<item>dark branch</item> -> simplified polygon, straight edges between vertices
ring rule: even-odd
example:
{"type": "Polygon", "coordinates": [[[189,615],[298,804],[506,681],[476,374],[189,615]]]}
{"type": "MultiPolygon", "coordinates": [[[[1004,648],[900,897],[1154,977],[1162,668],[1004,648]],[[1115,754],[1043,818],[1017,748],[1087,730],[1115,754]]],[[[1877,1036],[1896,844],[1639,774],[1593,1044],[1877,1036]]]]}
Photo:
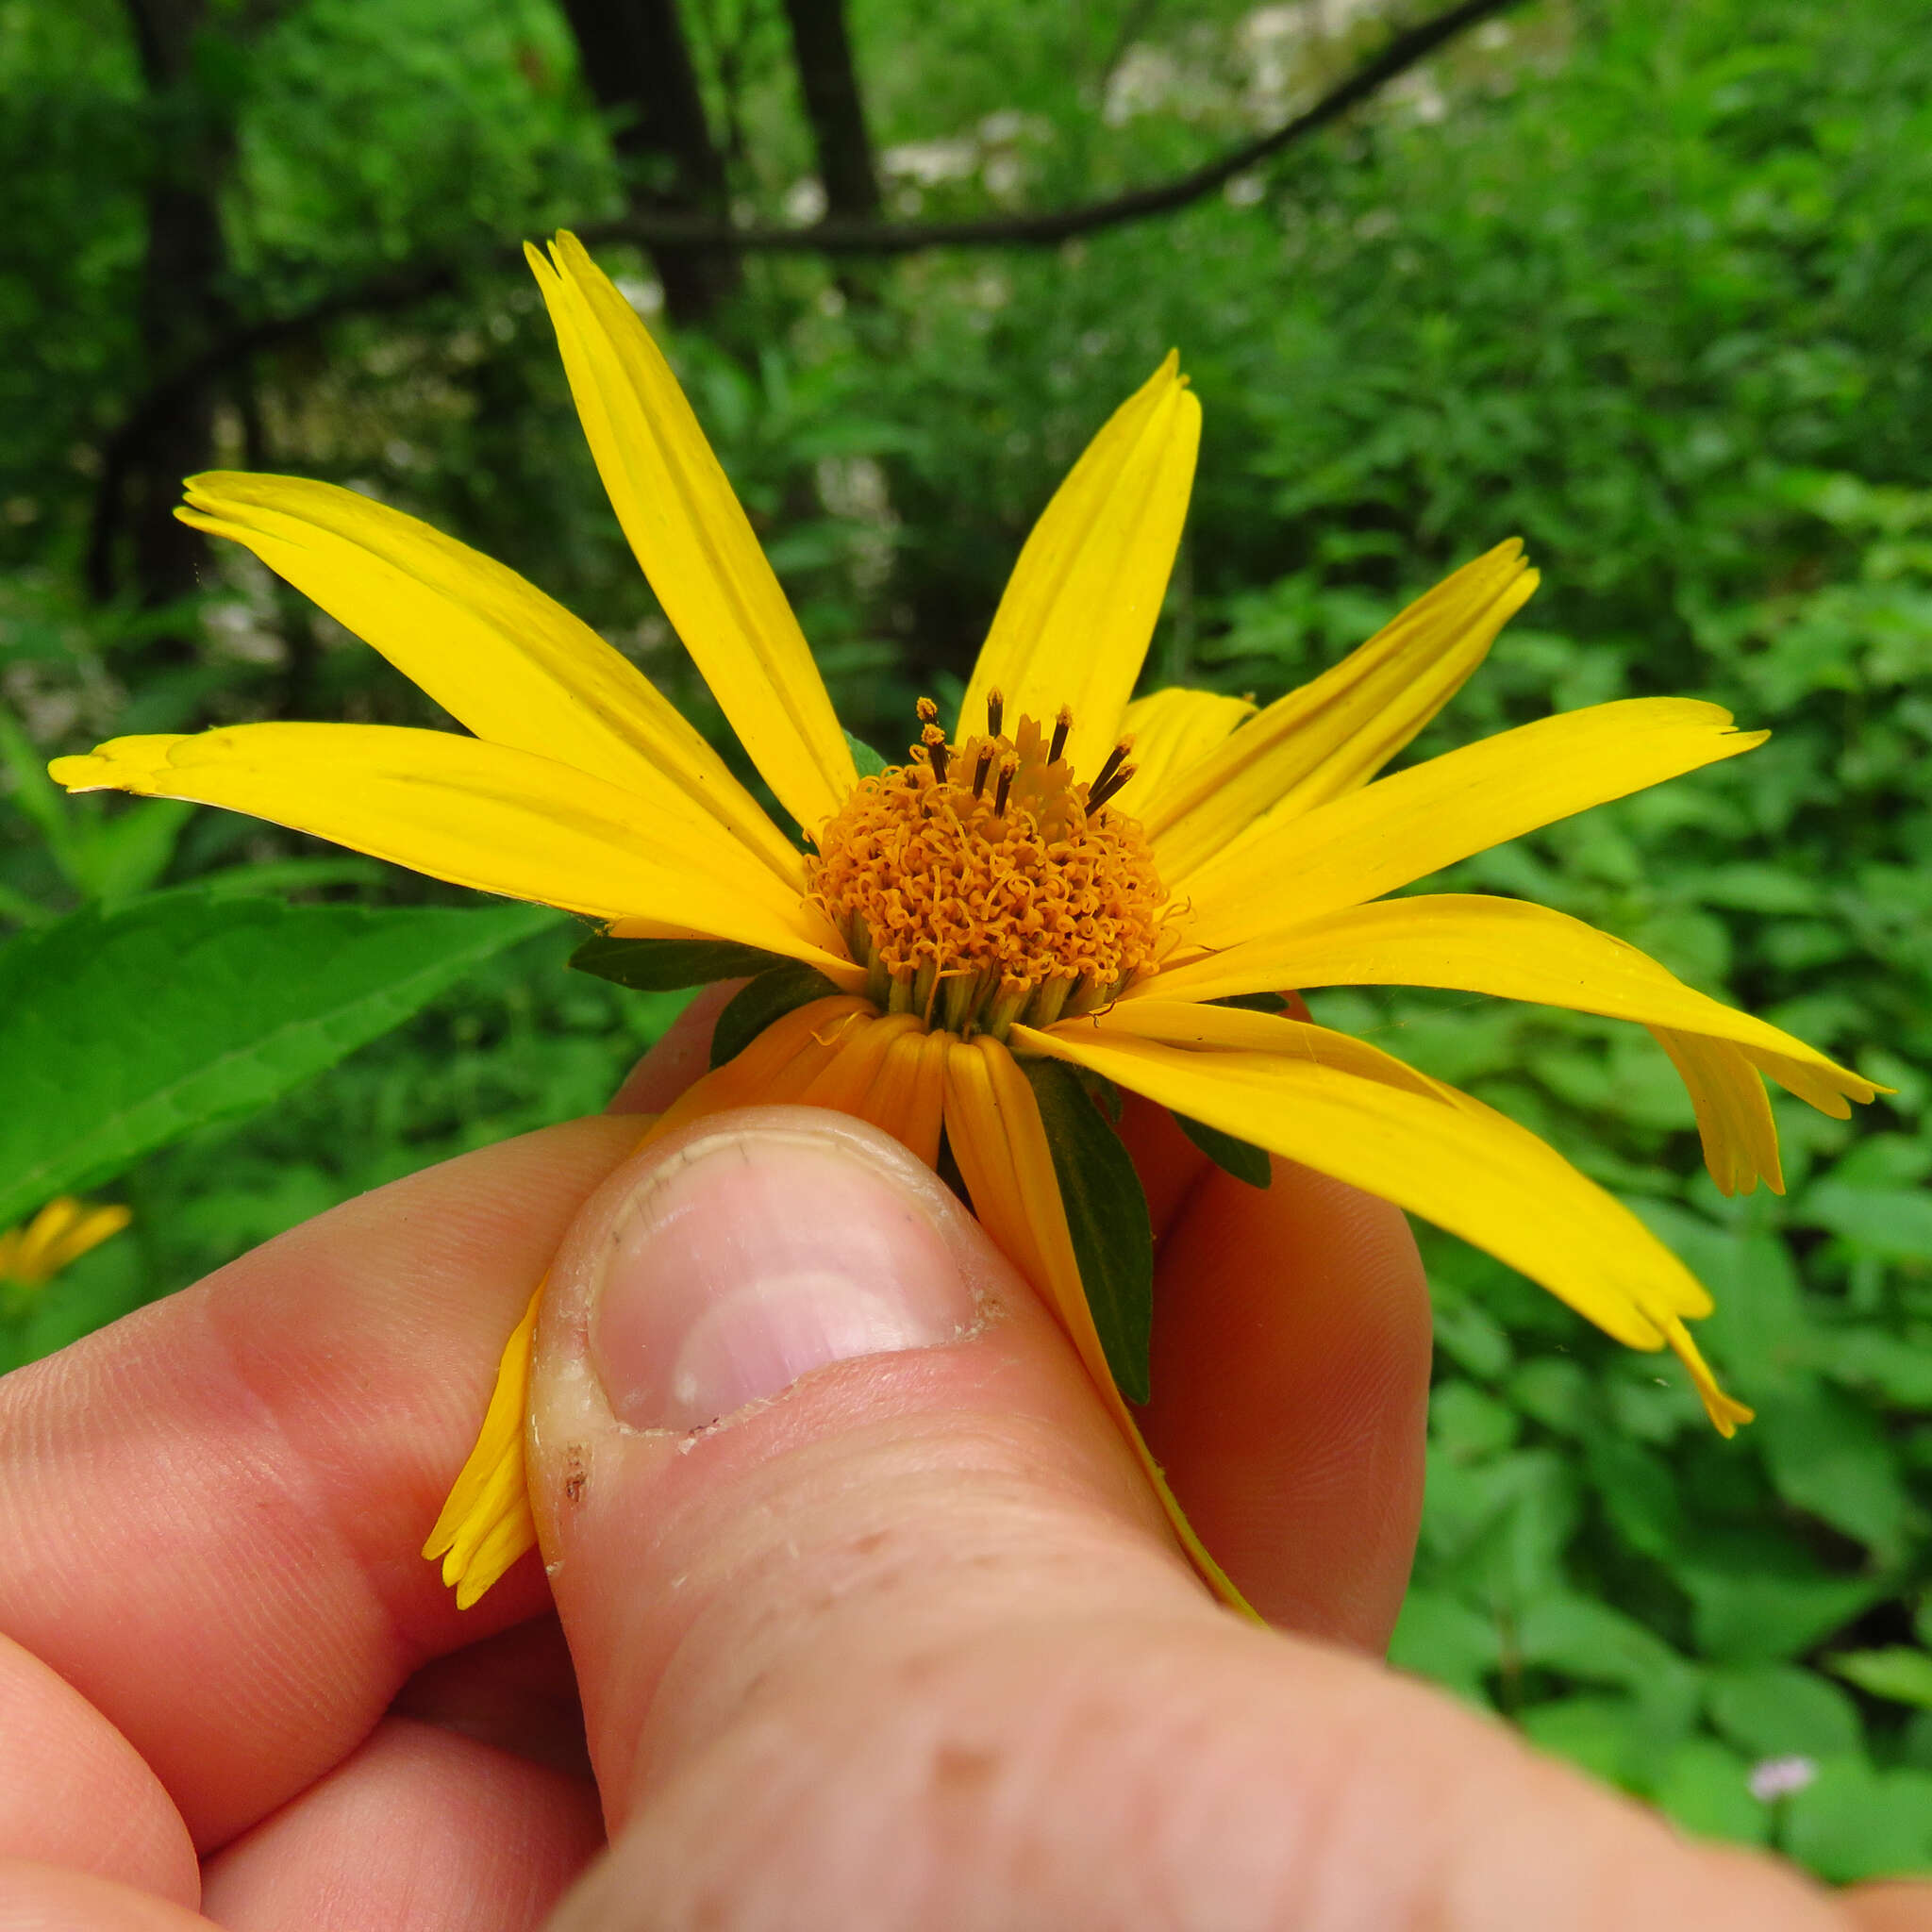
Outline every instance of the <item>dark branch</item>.
{"type": "Polygon", "coordinates": [[[1053,245],[1080,235],[1172,211],[1199,200],[1274,155],[1329,125],[1468,28],[1518,4],[1521,0],[1462,0],[1459,4],[1393,37],[1386,47],[1303,113],[1182,176],[1162,184],[1061,209],[943,224],[851,224],[827,221],[804,228],[724,229],[700,225],[625,218],[578,230],[586,243],[612,241],[724,242],[747,251],[893,255],[951,246],[1053,245]]]}
{"type": "MultiPolygon", "coordinates": [[[[1303,113],[1195,170],[1166,183],[1058,210],[946,224],[924,225],[824,223],[802,228],[735,228],[703,221],[641,214],[578,227],[588,245],[622,240],[652,247],[685,244],[774,252],[894,255],[952,246],[1054,245],[1074,237],[1175,210],[1204,197],[1258,163],[1334,123],[1469,27],[1520,4],[1522,0],[1461,0],[1459,4],[1393,37],[1386,46],[1303,113]]],[[[129,452],[177,401],[249,356],[304,339],[327,324],[351,315],[397,310],[452,290],[472,270],[523,265],[522,242],[460,261],[432,263],[383,275],[287,315],[266,318],[241,327],[147,392],[104,447],[106,495],[112,493],[129,452]]]]}
{"type": "Polygon", "coordinates": [[[785,0],[802,97],[813,139],[827,211],[833,219],[865,225],[875,222],[881,206],[876,173],[845,18],[844,0],[785,0]]]}

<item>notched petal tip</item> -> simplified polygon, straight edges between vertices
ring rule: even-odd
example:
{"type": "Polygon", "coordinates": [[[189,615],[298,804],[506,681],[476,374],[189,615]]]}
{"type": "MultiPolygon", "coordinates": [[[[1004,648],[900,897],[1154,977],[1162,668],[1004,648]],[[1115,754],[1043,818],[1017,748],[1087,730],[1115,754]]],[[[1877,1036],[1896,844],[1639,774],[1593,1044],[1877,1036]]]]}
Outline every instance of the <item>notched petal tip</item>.
{"type": "Polygon", "coordinates": [[[1665,1341],[1688,1372],[1710,1421],[1721,1436],[1730,1439],[1739,1425],[1755,1421],[1755,1410],[1726,1394],[1681,1321],[1673,1316],[1662,1324],[1665,1341]]]}
{"type": "Polygon", "coordinates": [[[51,760],[46,768],[50,777],[71,793],[111,788],[113,782],[108,774],[109,766],[96,754],[64,756],[51,760]]]}
{"type": "Polygon", "coordinates": [[[529,1375],[531,1341],[542,1291],[541,1284],[503,1352],[489,1406],[476,1440],[421,1552],[425,1560],[441,1560],[443,1585],[456,1588],[458,1609],[468,1609],[538,1541],[526,1490],[523,1431],[529,1375]]]}
{"type": "Polygon", "coordinates": [[[48,762],[49,775],[70,792],[115,789],[142,793],[171,765],[173,749],[188,741],[180,734],[126,737],[104,741],[90,753],[65,756],[48,762]]]}

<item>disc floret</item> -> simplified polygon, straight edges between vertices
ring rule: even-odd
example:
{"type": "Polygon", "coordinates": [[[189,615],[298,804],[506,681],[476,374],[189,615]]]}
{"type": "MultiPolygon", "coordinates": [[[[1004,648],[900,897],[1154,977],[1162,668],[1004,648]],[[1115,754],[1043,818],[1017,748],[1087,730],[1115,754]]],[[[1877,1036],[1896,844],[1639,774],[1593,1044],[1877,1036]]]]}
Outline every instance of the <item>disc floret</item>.
{"type": "Polygon", "coordinates": [[[906,763],[863,779],[819,836],[809,891],[868,972],[868,992],[886,1011],[917,1013],[930,1025],[965,1035],[983,1030],[1003,1039],[1013,1024],[1040,1024],[1103,1008],[1155,967],[1170,932],[1168,898],[1138,822],[1108,803],[1133,774],[1127,740],[1116,747],[1091,781],[1077,780],[1064,752],[1073,719],[1063,708],[1050,733],[1024,716],[1008,735],[1001,695],[988,695],[986,732],[949,743],[929,699],[918,706],[923,736],[906,763]]]}

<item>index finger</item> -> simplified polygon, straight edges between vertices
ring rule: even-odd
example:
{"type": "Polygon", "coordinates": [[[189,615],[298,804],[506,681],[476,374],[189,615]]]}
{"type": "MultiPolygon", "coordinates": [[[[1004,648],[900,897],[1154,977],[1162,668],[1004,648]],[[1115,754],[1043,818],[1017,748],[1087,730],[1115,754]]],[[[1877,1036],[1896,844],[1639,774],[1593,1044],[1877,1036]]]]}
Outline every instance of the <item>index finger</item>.
{"type": "Polygon", "coordinates": [[[0,1379],[0,1631],[50,1663],[127,1737],[162,1779],[203,1849],[224,1842],[311,1783],[367,1733],[418,1665],[532,1615],[549,1601],[537,1563],[526,1560],[474,1610],[461,1613],[418,1551],[449,1481],[468,1449],[506,1338],[578,1207],[637,1141],[636,1122],[597,1118],[551,1128],[464,1157],[348,1203],[56,1356],[0,1379]]]}

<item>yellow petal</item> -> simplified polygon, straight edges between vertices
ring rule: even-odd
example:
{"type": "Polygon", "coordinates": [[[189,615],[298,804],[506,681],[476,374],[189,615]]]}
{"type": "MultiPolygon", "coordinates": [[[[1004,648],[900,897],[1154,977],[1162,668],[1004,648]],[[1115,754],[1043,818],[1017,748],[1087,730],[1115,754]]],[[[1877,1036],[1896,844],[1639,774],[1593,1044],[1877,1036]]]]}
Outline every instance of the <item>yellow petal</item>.
{"type": "Polygon", "coordinates": [[[1752,1047],[1744,1049],[1752,1063],[1796,1096],[1832,1118],[1848,1119],[1851,1111],[1844,1096],[1869,1103],[1877,1093],[1892,1091],[1837,1067],[1807,1049],[1803,1058],[1752,1047]]]}
{"type": "Polygon", "coordinates": [[[413,518],[342,488],[297,478],[210,472],[191,479],[182,522],[239,542],[391,661],[477,737],[556,759],[691,817],[695,813],[723,826],[795,888],[803,889],[804,861],[703,738],[630,662],[574,615],[511,571],[413,518]]]}
{"type": "MultiPolygon", "coordinates": [[[[1138,997],[1118,1003],[1097,1022],[1065,1021],[1055,1027],[1056,1035],[1077,1040],[1101,1027],[1108,1038],[1129,1037],[1168,1045],[1289,1056],[1356,1077],[1379,1081],[1428,1099],[1442,1101],[1448,1090],[1394,1057],[1353,1036],[1296,1019],[1175,998],[1138,997]]],[[[1164,974],[1152,982],[1158,989],[1164,974]]]]}
{"type": "Polygon", "coordinates": [[[947,1134],[978,1218],[989,1237],[1058,1314],[1095,1385],[1152,1483],[1177,1539],[1198,1573],[1224,1604],[1251,1621],[1261,1621],[1195,1534],[1113,1381],[1083,1291],[1045,1133],[1030,1086],[1005,1047],[982,1034],[971,1041],[951,1041],[945,1060],[947,1134]]]}
{"type": "Polygon", "coordinates": [[[1009,724],[1024,715],[1049,724],[1064,704],[1074,711],[1069,755],[1080,769],[1094,769],[1114,742],[1161,607],[1190,496],[1199,440],[1200,411],[1172,352],[1158,371],[1104,425],[1049,503],[1024,547],[972,675],[955,736],[983,731],[988,692],[1002,692],[1009,724]]]}
{"type": "Polygon", "coordinates": [[[658,1118],[641,1146],[696,1119],[740,1107],[766,1104],[797,1104],[817,1076],[836,1059],[856,1033],[861,1033],[875,1010],[863,999],[836,995],[797,1008],[767,1027],[739,1056],[700,1078],[658,1118]]]}
{"type": "Polygon", "coordinates": [[[1784,1193],[1776,1129],[1761,1077],[1740,1048],[1728,1041],[1656,1025],[1650,1029],[1675,1066],[1691,1098],[1707,1167],[1720,1191],[1727,1196],[1754,1191],[1761,1175],[1775,1193],[1784,1193]]]}
{"type": "Polygon", "coordinates": [[[46,1204],[27,1224],[0,1236],[0,1280],[10,1279],[28,1287],[47,1282],[85,1254],[128,1225],[132,1211],[120,1204],[92,1207],[75,1197],[62,1195],[46,1204]]]}
{"type": "Polygon", "coordinates": [[[127,1226],[132,1219],[131,1209],[121,1203],[89,1208],[76,1202],[81,1210],[63,1230],[58,1240],[50,1243],[42,1258],[49,1277],[66,1269],[77,1259],[127,1226]]]}
{"type": "Polygon", "coordinates": [[[422,1551],[427,1560],[442,1559],[442,1581],[457,1589],[458,1608],[469,1608],[538,1540],[527,1496],[525,1453],[525,1419],[530,1373],[531,1344],[543,1285],[540,1284],[505,1348],[482,1428],[422,1551]]]}
{"type": "Polygon", "coordinates": [[[855,1029],[841,1052],[798,1095],[800,1105],[825,1107],[868,1122],[900,1141],[928,1167],[937,1168],[942,1114],[947,1041],[945,1035],[926,1032],[919,1016],[910,1013],[884,1016],[861,1029],[855,1029]]]}
{"type": "Polygon", "coordinates": [[[1164,876],[1174,884],[1243,837],[1308,810],[1366,782],[1428,723],[1481,662],[1501,627],[1533,592],[1538,581],[1513,538],[1451,575],[1328,672],[1283,697],[1170,787],[1141,814],[1164,876]]]}
{"type": "MultiPolygon", "coordinates": [[[[1013,1045],[1067,1058],[1173,1109],[1396,1203],[1491,1253],[1549,1290],[1621,1341],[1647,1351],[1670,1344],[1707,1381],[1709,1373],[1688,1346],[1680,1317],[1708,1312],[1709,1297],[1683,1266],[1634,1216],[1533,1135],[1476,1101],[1443,1087],[1429,1096],[1300,1058],[1293,1045],[1280,1053],[1181,1049],[1117,1032],[1107,1019],[1060,1024],[1049,1032],[1015,1026],[1013,1045]]],[[[1706,1398],[1715,1424],[1727,1434],[1738,1419],[1722,1392],[1706,1398]]],[[[1293,1029],[1295,1023],[1252,1014],[1264,1026],[1293,1029]]]]}
{"type": "Polygon", "coordinates": [[[891,1046],[898,1041],[918,1036],[924,1023],[913,1013],[881,1016],[852,1027],[841,1041],[839,1052],[797,1095],[798,1104],[819,1107],[862,1118],[865,1100],[882,1071],[891,1046]]]}
{"type": "Polygon", "coordinates": [[[1257,709],[1252,700],[1204,691],[1171,687],[1131,702],[1122,718],[1122,731],[1134,739],[1131,758],[1136,774],[1117,794],[1123,810],[1140,817],[1158,800],[1257,709]]]}
{"type": "Polygon", "coordinates": [[[1462,747],[1369,785],[1258,833],[1182,882],[1163,873],[1171,887],[1184,886],[1194,914],[1185,938],[1191,946],[1216,950],[1343,907],[1361,904],[1482,850],[1590,808],[1756,747],[1769,733],[1736,730],[1729,713],[1713,705],[1687,699],[1623,700],[1552,717],[1462,747]]]}
{"type": "Polygon", "coordinates": [[[25,1285],[37,1286],[51,1278],[58,1264],[56,1258],[65,1237],[78,1224],[86,1209],[76,1197],[60,1196],[45,1204],[27,1224],[9,1234],[8,1250],[0,1258],[0,1278],[10,1278],[25,1285]]]}
{"type": "Polygon", "coordinates": [[[1638,949],[1569,916],[1536,904],[1475,895],[1422,895],[1342,908],[1177,964],[1143,981],[1139,992],[1159,1000],[1205,1000],[1263,989],[1394,984],[1450,989],[1586,1011],[1686,1034],[1705,1035],[1779,1057],[1810,1069],[1840,1108],[1840,1092],[1868,1103],[1877,1091],[1872,1084],[1774,1026],[1698,993],[1638,949]]]}
{"type": "Polygon", "coordinates": [[[777,797],[809,833],[841,807],[858,779],[851,754],[798,624],[726,476],[662,355],[635,312],[571,234],[563,233],[552,244],[550,259],[525,249],[553,321],[575,404],[600,475],[627,539],[663,608],[746,751],[777,797]]]}
{"type": "Polygon", "coordinates": [[[629,914],[673,918],[687,927],[838,968],[846,962],[827,949],[833,938],[764,866],[716,827],[675,822],[628,792],[532,754],[444,732],[344,724],[261,724],[179,737],[123,738],[49,768],[73,791],[114,787],[144,795],[184,798],[252,813],[454,883],[610,920],[629,914]]]}
{"type": "MultiPolygon", "coordinates": [[[[546,1276],[505,1348],[482,1427],[422,1551],[426,1559],[441,1558],[443,1583],[457,1588],[458,1608],[469,1608],[537,1539],[527,1498],[524,1424],[529,1387],[531,1345],[546,1276]]],[[[827,1000],[782,1017],[732,1063],[699,1079],[669,1110],[647,1121],[637,1143],[640,1149],[690,1120],[740,1106],[788,1099],[837,1053],[839,1039],[866,1009],[860,1002],[827,1000]]]]}

